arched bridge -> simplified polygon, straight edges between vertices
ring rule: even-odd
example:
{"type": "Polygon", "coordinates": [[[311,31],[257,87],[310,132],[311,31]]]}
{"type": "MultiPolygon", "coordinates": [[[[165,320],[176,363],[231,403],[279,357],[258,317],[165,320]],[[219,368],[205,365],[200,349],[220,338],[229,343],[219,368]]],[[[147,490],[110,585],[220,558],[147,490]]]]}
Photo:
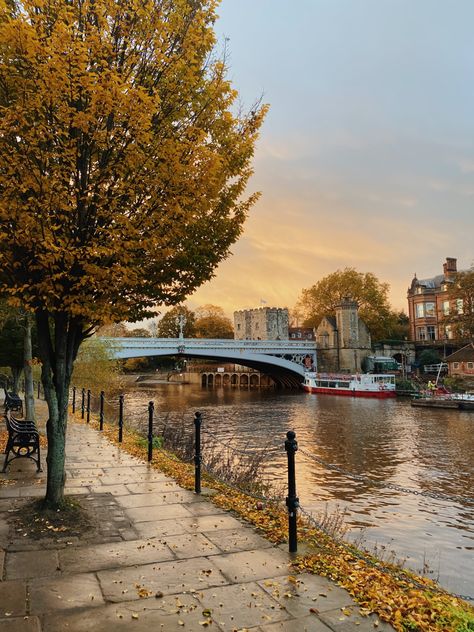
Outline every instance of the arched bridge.
{"type": "Polygon", "coordinates": [[[305,357],[307,363],[309,359],[316,368],[316,347],[314,342],[290,340],[243,340],[176,338],[102,338],[111,351],[114,358],[120,359],[150,356],[173,356],[195,358],[203,358],[238,364],[258,370],[270,376],[278,384],[285,386],[295,386],[300,384],[304,378],[305,357]]]}

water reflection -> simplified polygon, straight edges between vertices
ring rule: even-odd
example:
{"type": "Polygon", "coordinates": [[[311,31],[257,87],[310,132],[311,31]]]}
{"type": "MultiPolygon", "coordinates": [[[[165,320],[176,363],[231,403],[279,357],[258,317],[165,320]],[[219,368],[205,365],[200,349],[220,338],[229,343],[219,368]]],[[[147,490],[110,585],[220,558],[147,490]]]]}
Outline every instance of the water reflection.
{"type": "MultiPolygon", "coordinates": [[[[357,399],[301,393],[277,393],[272,391],[206,390],[188,385],[163,385],[152,390],[130,389],[126,396],[125,413],[127,423],[144,427],[148,400],[155,402],[157,428],[163,423],[187,424],[191,433],[194,411],[201,410],[205,427],[222,441],[231,440],[235,447],[249,449],[270,445],[282,448],[268,468],[268,474],[277,482],[285,482],[286,477],[284,445],[285,434],[290,429],[295,430],[301,450],[297,455],[298,493],[303,507],[317,511],[344,509],[354,540],[363,532],[364,543],[391,548],[418,573],[429,565],[433,577],[454,592],[474,595],[474,566],[473,561],[474,535],[474,503],[429,498],[388,488],[391,483],[420,492],[427,491],[468,498],[473,496],[474,464],[474,413],[413,408],[406,401],[357,399]],[[355,481],[315,461],[312,455],[364,478],[355,481]]],[[[116,414],[111,406],[107,416],[116,414]]]]}

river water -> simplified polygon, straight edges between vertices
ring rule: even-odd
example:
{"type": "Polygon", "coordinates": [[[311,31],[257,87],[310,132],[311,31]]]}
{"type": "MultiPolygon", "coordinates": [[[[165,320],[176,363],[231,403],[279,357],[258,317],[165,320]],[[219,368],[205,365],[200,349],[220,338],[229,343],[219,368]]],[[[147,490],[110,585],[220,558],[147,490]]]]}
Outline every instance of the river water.
{"type": "Polygon", "coordinates": [[[272,457],[266,473],[277,483],[286,481],[285,435],[288,430],[295,430],[300,450],[296,455],[297,489],[302,507],[315,513],[344,514],[349,530],[345,537],[358,542],[388,560],[393,556],[415,572],[425,573],[453,592],[474,597],[474,412],[414,408],[404,399],[378,400],[268,390],[204,389],[198,386],[168,384],[150,388],[129,387],[125,396],[125,421],[131,425],[145,427],[148,401],[154,401],[157,429],[162,423],[185,424],[192,430],[195,410],[203,413],[203,427],[220,441],[231,442],[234,447],[247,450],[264,446],[281,448],[272,457]],[[357,480],[319,463],[314,457],[363,478],[357,480]],[[457,498],[437,499],[419,495],[412,492],[428,492],[457,498]],[[402,486],[410,490],[405,492],[394,489],[390,485],[402,486]]]}

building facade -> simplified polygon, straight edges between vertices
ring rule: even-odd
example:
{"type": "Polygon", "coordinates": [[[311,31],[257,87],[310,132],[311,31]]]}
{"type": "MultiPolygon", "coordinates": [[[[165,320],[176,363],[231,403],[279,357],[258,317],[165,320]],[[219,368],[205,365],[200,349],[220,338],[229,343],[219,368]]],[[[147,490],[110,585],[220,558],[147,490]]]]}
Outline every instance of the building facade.
{"type": "Polygon", "coordinates": [[[455,314],[462,313],[462,300],[453,300],[449,298],[449,290],[457,274],[457,259],[448,257],[443,265],[443,273],[430,278],[420,279],[415,275],[407,292],[410,333],[410,339],[416,343],[423,344],[444,343],[454,338],[452,326],[446,322],[446,317],[455,314]]]}
{"type": "Polygon", "coordinates": [[[348,297],[343,299],[336,309],[335,317],[325,317],[318,326],[316,330],[316,338],[318,350],[318,366],[321,371],[337,371],[356,372],[361,371],[363,360],[371,354],[371,338],[367,327],[363,321],[359,318],[357,302],[348,297]]]}
{"type": "Polygon", "coordinates": [[[448,364],[448,372],[451,377],[460,377],[474,382],[474,343],[470,343],[447,357],[446,361],[448,364]]]}
{"type": "Polygon", "coordinates": [[[234,312],[234,337],[238,340],[287,340],[289,336],[289,313],[287,308],[275,308],[263,307],[261,308],[246,310],[242,310],[234,312]]]}

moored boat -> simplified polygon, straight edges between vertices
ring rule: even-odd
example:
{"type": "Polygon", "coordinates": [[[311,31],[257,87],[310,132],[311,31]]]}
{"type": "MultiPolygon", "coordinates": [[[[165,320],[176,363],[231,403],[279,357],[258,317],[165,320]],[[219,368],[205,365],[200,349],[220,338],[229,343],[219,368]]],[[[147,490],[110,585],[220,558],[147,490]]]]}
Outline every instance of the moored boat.
{"type": "Polygon", "coordinates": [[[306,372],[303,387],[308,392],[322,394],[343,395],[357,397],[388,398],[396,396],[395,376],[390,374],[375,374],[371,373],[363,374],[332,374],[324,373],[306,372]]]}

